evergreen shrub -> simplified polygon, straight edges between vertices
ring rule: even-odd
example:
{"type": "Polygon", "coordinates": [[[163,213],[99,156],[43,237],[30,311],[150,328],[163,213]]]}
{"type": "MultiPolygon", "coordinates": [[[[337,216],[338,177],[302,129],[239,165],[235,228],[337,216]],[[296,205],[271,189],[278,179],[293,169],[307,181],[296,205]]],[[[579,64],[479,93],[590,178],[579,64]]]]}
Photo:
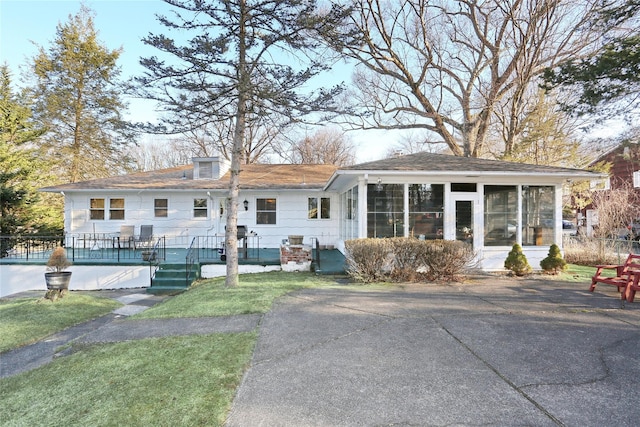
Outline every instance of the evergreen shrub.
{"type": "Polygon", "coordinates": [[[549,251],[548,256],[541,261],[540,265],[544,272],[549,274],[553,274],[555,275],[562,271],[566,269],[567,263],[563,257],[559,248],[556,244],[552,244],[549,251]]]}
{"type": "Polygon", "coordinates": [[[510,270],[518,276],[523,276],[531,273],[532,269],[520,245],[516,243],[513,245],[512,249],[509,253],[504,263],[504,267],[509,270],[510,270]]]}

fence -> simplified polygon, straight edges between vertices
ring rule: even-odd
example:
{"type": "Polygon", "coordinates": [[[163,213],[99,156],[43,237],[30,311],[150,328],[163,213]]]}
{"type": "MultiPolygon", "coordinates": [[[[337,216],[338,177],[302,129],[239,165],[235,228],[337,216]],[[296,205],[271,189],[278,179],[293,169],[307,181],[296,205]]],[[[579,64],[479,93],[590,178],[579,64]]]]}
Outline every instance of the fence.
{"type": "Polygon", "coordinates": [[[640,254],[640,242],[629,239],[606,239],[594,238],[583,236],[564,236],[563,243],[565,258],[568,262],[585,265],[593,265],[601,263],[622,263],[626,258],[629,253],[633,253],[640,254]]]}
{"type": "Polygon", "coordinates": [[[57,246],[65,247],[67,251],[67,257],[73,261],[86,259],[116,262],[125,261],[142,260],[144,252],[153,249],[157,260],[162,260],[166,259],[166,246],[164,237],[155,238],[150,244],[141,246],[131,245],[129,241],[121,241],[119,236],[108,233],[87,233],[61,236],[0,236],[0,258],[11,260],[31,261],[48,260],[51,253],[57,246]]]}

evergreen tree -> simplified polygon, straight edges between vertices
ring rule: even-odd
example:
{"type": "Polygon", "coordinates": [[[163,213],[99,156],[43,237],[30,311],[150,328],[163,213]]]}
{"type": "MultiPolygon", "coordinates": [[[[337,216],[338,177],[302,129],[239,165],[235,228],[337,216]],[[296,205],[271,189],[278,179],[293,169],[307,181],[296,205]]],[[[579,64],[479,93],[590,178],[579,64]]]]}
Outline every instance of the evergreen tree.
{"type": "Polygon", "coordinates": [[[555,67],[549,68],[544,73],[545,87],[549,89],[558,87],[571,94],[577,94],[577,102],[574,96],[568,97],[569,101],[562,106],[567,110],[579,114],[591,114],[596,113],[602,116],[610,115],[612,105],[615,113],[627,114],[640,104],[638,94],[640,87],[640,0],[618,0],[620,1],[603,2],[603,7],[595,23],[604,35],[605,44],[591,55],[573,58],[563,61],[555,67]]]}
{"type": "Polygon", "coordinates": [[[41,149],[50,164],[54,164],[62,182],[73,182],[98,177],[110,176],[127,170],[127,160],[123,153],[123,145],[133,141],[134,136],[120,114],[127,108],[121,99],[117,79],[121,71],[116,64],[122,49],[110,50],[99,43],[93,21],[93,12],[83,4],[76,16],[69,16],[68,22],[58,24],[56,37],[47,51],[42,46],[33,61],[33,68],[36,81],[34,91],[36,117],[47,129],[47,133],[40,139],[41,149]]]}
{"type": "Polygon", "coordinates": [[[564,129],[574,127],[564,125],[571,119],[564,113],[555,109],[556,104],[546,97],[544,91],[539,90],[537,101],[522,121],[517,143],[505,149],[505,153],[502,157],[503,160],[540,165],[557,166],[578,168],[586,164],[585,155],[580,153],[580,145],[577,140],[573,140],[566,133],[564,129]]]}
{"type": "Polygon", "coordinates": [[[233,131],[229,134],[232,140],[229,190],[227,210],[225,245],[227,249],[227,265],[226,286],[236,286],[238,279],[237,226],[237,211],[240,167],[244,159],[246,136],[254,118],[269,118],[284,125],[301,120],[310,113],[328,109],[340,89],[309,91],[313,77],[328,69],[329,60],[317,56],[323,46],[314,36],[320,34],[327,35],[344,16],[342,8],[338,7],[325,11],[319,10],[315,0],[164,0],[175,8],[171,17],[161,16],[160,21],[167,29],[167,35],[150,35],[143,40],[168,55],[171,61],[164,61],[156,57],[144,58],[141,62],[147,69],[146,74],[137,80],[143,96],[159,101],[167,113],[165,124],[169,133],[186,132],[203,128],[208,124],[231,123],[233,131]],[[178,39],[170,38],[170,32],[176,30],[178,39]],[[188,34],[194,35],[191,39],[185,40],[188,34]]]}
{"type": "MultiPolygon", "coordinates": [[[[0,235],[10,236],[20,232],[44,232],[59,231],[62,225],[60,211],[53,208],[50,203],[46,205],[37,203],[40,197],[37,192],[37,186],[45,183],[46,173],[38,157],[33,141],[44,132],[36,127],[31,119],[31,111],[25,97],[14,94],[11,87],[11,77],[8,66],[0,66],[0,235]]],[[[1,248],[3,254],[7,247],[1,248]]]]}

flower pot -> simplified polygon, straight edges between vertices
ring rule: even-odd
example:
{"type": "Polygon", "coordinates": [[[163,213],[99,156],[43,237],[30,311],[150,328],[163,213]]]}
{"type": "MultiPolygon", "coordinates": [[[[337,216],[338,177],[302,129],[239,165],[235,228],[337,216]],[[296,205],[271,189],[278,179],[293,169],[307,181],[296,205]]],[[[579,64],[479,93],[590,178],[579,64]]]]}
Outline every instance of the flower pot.
{"type": "Polygon", "coordinates": [[[68,271],[61,272],[49,272],[45,273],[45,278],[47,289],[52,290],[68,290],[71,276],[72,272],[68,271]]]}
{"type": "Polygon", "coordinates": [[[143,261],[151,262],[149,261],[155,261],[156,257],[156,252],[154,251],[145,251],[143,252],[142,253],[142,257],[143,261]]]}

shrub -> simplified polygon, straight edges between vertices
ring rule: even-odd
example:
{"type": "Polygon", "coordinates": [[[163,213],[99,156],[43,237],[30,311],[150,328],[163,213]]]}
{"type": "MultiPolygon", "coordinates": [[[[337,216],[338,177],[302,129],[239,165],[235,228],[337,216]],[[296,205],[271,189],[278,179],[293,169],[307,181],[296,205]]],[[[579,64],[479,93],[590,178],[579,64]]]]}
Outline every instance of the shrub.
{"type": "Polygon", "coordinates": [[[63,247],[57,246],[51,254],[48,260],[47,265],[47,270],[54,272],[61,272],[66,270],[71,264],[68,260],[66,255],[66,251],[63,247]]]}
{"type": "Polygon", "coordinates": [[[522,276],[528,274],[532,272],[532,268],[528,262],[524,254],[520,245],[516,243],[514,244],[505,261],[504,266],[507,269],[512,271],[518,276],[522,276]]]}
{"type": "Polygon", "coordinates": [[[347,258],[347,272],[354,280],[367,283],[376,281],[413,282],[424,280],[459,280],[462,274],[474,265],[475,254],[471,246],[463,242],[439,240],[429,241],[422,241],[412,238],[398,238],[376,239],[352,239],[345,243],[347,258]]]}
{"type": "Polygon", "coordinates": [[[621,255],[632,251],[632,248],[625,246],[621,247],[620,244],[632,244],[632,242],[598,239],[581,236],[582,237],[571,237],[565,238],[563,243],[564,249],[564,258],[567,263],[587,266],[591,266],[599,264],[615,264],[620,263],[621,255]],[[604,244],[604,250],[601,249],[604,244]]]}
{"type": "Polygon", "coordinates": [[[392,281],[399,282],[409,282],[418,281],[421,275],[419,270],[424,270],[424,266],[421,262],[421,256],[425,241],[421,241],[413,238],[398,237],[389,239],[391,254],[392,252],[392,262],[390,274],[392,281]]]}
{"type": "Polygon", "coordinates": [[[476,255],[471,245],[461,241],[435,240],[424,242],[421,258],[422,264],[427,268],[426,275],[431,280],[459,280],[463,274],[475,265],[476,255]]]}
{"type": "Polygon", "coordinates": [[[354,239],[345,241],[347,274],[355,280],[359,282],[368,283],[378,281],[382,281],[390,270],[389,261],[389,257],[391,250],[391,246],[388,239],[354,239]]]}
{"type": "Polygon", "coordinates": [[[551,274],[557,274],[561,271],[565,270],[567,266],[567,262],[563,258],[561,252],[559,248],[556,244],[552,244],[549,251],[548,256],[541,261],[540,265],[544,272],[551,274]]]}

